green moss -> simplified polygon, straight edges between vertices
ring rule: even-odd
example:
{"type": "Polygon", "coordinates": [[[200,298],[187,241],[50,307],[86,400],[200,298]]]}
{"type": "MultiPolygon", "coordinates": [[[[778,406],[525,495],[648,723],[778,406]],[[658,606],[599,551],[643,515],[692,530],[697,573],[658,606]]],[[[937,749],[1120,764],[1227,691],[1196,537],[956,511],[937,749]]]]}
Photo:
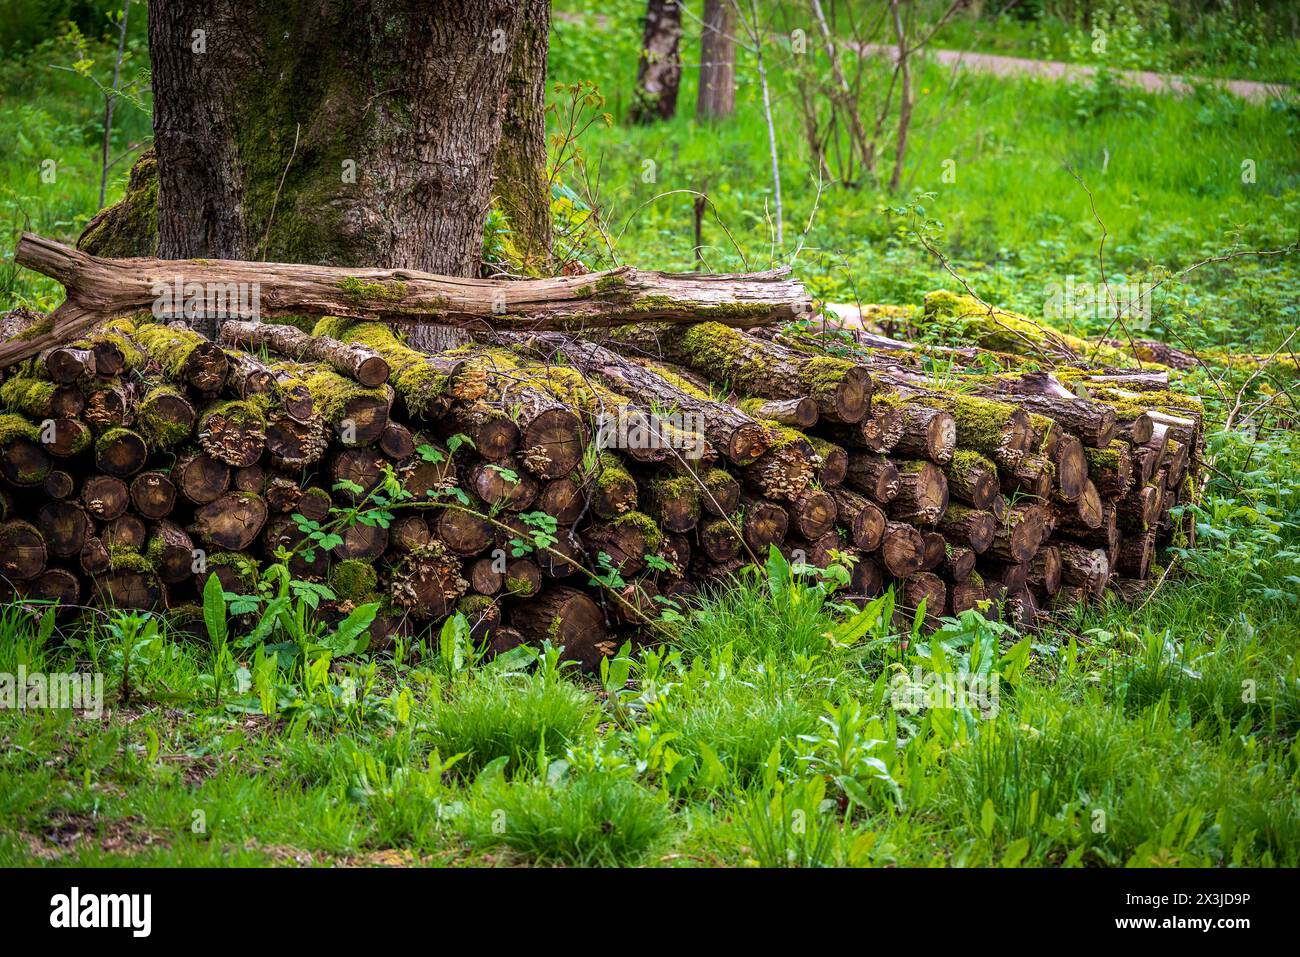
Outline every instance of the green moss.
{"type": "Polygon", "coordinates": [[[855,368],[855,364],[847,360],[828,356],[818,356],[805,360],[800,367],[801,379],[810,396],[817,397],[831,393],[842,383],[847,375],[855,368]]]}
{"type": "Polygon", "coordinates": [[[357,602],[369,600],[377,588],[378,578],[374,567],[368,562],[349,558],[334,565],[327,581],[339,599],[357,602]]]}
{"type": "Polygon", "coordinates": [[[265,429],[267,424],[267,416],[271,409],[272,403],[269,397],[264,395],[254,395],[244,399],[219,402],[208,407],[200,419],[200,429],[204,429],[210,417],[220,414],[233,426],[243,429],[265,429]]]}
{"type": "Polygon", "coordinates": [[[971,296],[940,290],[928,294],[924,301],[923,320],[939,326],[962,339],[986,349],[1026,356],[1039,356],[1065,349],[1082,358],[1096,355],[1096,359],[1118,366],[1132,365],[1132,360],[1125,353],[1108,346],[1096,344],[1056,329],[1044,322],[1002,309],[984,305],[971,296]]]}
{"type": "Polygon", "coordinates": [[[1147,411],[1154,410],[1181,417],[1200,416],[1204,415],[1204,404],[1198,397],[1164,390],[1132,391],[1116,387],[1096,387],[1089,390],[1092,400],[1102,402],[1114,408],[1119,419],[1130,420],[1147,411]]]}
{"type": "Polygon", "coordinates": [[[126,369],[134,369],[144,365],[146,358],[145,353],[130,336],[135,330],[135,325],[128,320],[122,319],[107,323],[89,337],[92,343],[108,342],[117,347],[123,357],[126,369]]]}
{"type": "Polygon", "coordinates": [[[676,389],[686,395],[699,400],[711,400],[709,393],[690,380],[661,364],[649,362],[642,362],[641,365],[661,378],[676,389]]]}
{"type": "Polygon", "coordinates": [[[158,182],[158,167],[154,151],[151,147],[143,153],[132,167],[123,199],[94,219],[78,242],[78,248],[94,255],[113,257],[152,256],[156,254],[158,243],[157,212],[158,182]]]}
{"type": "Polygon", "coordinates": [[[0,384],[0,404],[14,411],[41,418],[48,413],[49,404],[57,387],[53,383],[32,377],[18,375],[0,384]]]}
{"type": "Polygon", "coordinates": [[[188,330],[174,328],[158,323],[145,323],[137,327],[134,338],[139,345],[154,361],[158,363],[169,378],[175,379],[180,376],[194,350],[208,341],[205,337],[188,330]]]}
{"type": "Polygon", "coordinates": [[[735,480],[728,472],[720,468],[715,468],[708,471],[703,477],[703,482],[706,488],[711,492],[716,493],[720,489],[729,487],[735,480]]]}
{"type": "Polygon", "coordinates": [[[457,603],[456,609],[472,624],[477,621],[491,616],[495,603],[491,597],[482,595],[473,594],[461,597],[457,603]]]}
{"type": "Polygon", "coordinates": [[[1017,411],[1015,407],[1003,402],[962,394],[915,397],[915,402],[929,408],[941,409],[950,413],[956,424],[958,445],[975,450],[989,456],[994,456],[1003,447],[1007,428],[1012,421],[1017,411]]]}
{"type": "Polygon", "coordinates": [[[332,423],[345,417],[347,404],[354,399],[367,397],[387,401],[388,394],[383,387],[368,388],[329,369],[308,367],[309,371],[303,382],[312,396],[314,412],[332,423]]]}
{"type": "Polygon", "coordinates": [[[18,439],[26,439],[33,442],[38,442],[40,438],[40,432],[39,428],[20,415],[10,413],[0,414],[0,447],[18,439]]]}
{"type": "Polygon", "coordinates": [[[533,583],[526,579],[513,578],[507,577],[504,586],[507,593],[513,595],[523,595],[529,593],[533,588],[533,583]]]}
{"type": "Polygon", "coordinates": [[[136,435],[132,430],[122,427],[110,428],[95,441],[95,452],[97,456],[103,455],[111,446],[117,442],[130,437],[136,435]]]}
{"type": "Polygon", "coordinates": [[[597,458],[593,471],[594,487],[600,491],[607,491],[621,485],[625,486],[629,484],[636,484],[618,456],[609,452],[603,452],[597,458]]]}
{"type": "Polygon", "coordinates": [[[152,574],[156,569],[156,563],[143,554],[135,547],[124,545],[110,545],[107,549],[110,561],[110,568],[114,571],[131,571],[146,574],[152,574]]]}
{"type": "Polygon", "coordinates": [[[45,315],[35,321],[13,336],[16,341],[29,341],[45,335],[53,331],[53,319],[51,315],[45,315]]]}
{"type": "Polygon", "coordinates": [[[1105,448],[1084,447],[1084,455],[1090,471],[1098,472],[1103,471],[1115,472],[1119,470],[1122,457],[1127,454],[1128,443],[1118,439],[1113,441],[1105,448]]]}
{"type": "Polygon", "coordinates": [[[980,470],[984,470],[993,475],[997,474],[996,465],[983,455],[978,452],[967,449],[960,449],[954,452],[953,458],[948,469],[955,474],[966,476],[970,475],[980,470]]]}
{"type": "Polygon", "coordinates": [[[158,414],[158,407],[164,399],[172,398],[185,400],[183,393],[171,387],[159,386],[150,390],[138,405],[135,426],[150,448],[168,449],[189,437],[192,426],[166,418],[158,414]]]}
{"type": "Polygon", "coordinates": [[[524,381],[555,397],[568,406],[594,416],[602,413],[615,414],[618,408],[630,404],[626,398],[602,386],[572,367],[566,366],[527,366],[522,367],[524,381]]]}
{"type": "Polygon", "coordinates": [[[640,532],[645,543],[648,553],[656,553],[663,543],[663,532],[655,522],[646,514],[636,511],[631,511],[613,520],[614,527],[631,527],[640,532]]]}
{"type": "Polygon", "coordinates": [[[402,280],[367,281],[357,277],[344,277],[336,285],[351,300],[362,305],[377,303],[381,304],[399,302],[407,296],[408,285],[402,280]]]}

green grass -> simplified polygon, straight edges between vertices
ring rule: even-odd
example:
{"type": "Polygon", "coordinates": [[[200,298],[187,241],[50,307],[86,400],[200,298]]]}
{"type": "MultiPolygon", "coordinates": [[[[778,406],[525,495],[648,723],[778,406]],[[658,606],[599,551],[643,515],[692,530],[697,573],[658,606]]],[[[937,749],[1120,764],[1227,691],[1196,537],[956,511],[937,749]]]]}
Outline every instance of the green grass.
{"type": "MultiPolygon", "coordinates": [[[[102,672],[108,710],[98,721],[55,711],[0,712],[0,865],[516,865],[786,866],[851,865],[1204,866],[1300,864],[1300,489],[1293,432],[1211,433],[1209,483],[1196,512],[1197,538],[1160,557],[1174,568],[1150,600],[1089,609],[1031,637],[999,632],[972,615],[930,637],[887,615],[847,632],[852,614],[821,581],[795,580],[778,564],[743,579],[676,620],[670,641],[617,662],[605,680],[560,668],[554,653],[479,663],[432,634],[395,654],[339,654],[330,670],[232,645],[221,647],[165,623],[118,616],[83,628],[0,607],[0,669],[102,672]],[[895,707],[895,680],[937,660],[999,676],[999,712],[895,707]]],[[[1041,310],[1050,282],[1096,279],[1099,229],[1065,161],[1091,186],[1108,231],[1107,270],[1136,277],[1236,248],[1276,248],[1296,241],[1300,209],[1299,115],[1294,103],[1251,106],[1207,91],[1186,99],[1139,95],[1113,87],[969,77],[945,100],[946,74],[923,68],[906,195],[892,198],[876,183],[828,187],[817,201],[788,75],[774,72],[788,232],[785,250],[770,250],[771,183],[758,89],[745,54],[736,121],[706,130],[688,117],[695,93],[688,70],[680,119],[652,129],[596,128],[583,141],[589,168],[602,167],[603,208],[623,258],[664,269],[693,267],[690,197],[656,194],[704,185],[748,257],[742,261],[714,219],[705,224],[708,266],[721,270],[791,259],[816,201],[819,207],[794,266],[820,297],[906,303],[951,280],[910,234],[911,214],[896,212],[918,192],[958,270],[988,299],[1031,312],[1041,310]],[[1257,182],[1241,182],[1242,159],[1256,160],[1257,182]],[[942,182],[943,159],[955,159],[956,182],[942,182]],[[642,182],[645,160],[655,161],[656,183],[642,182]]],[[[70,47],[50,42],[0,72],[0,200],[6,254],[24,227],[70,241],[94,212],[98,186],[98,98],[88,80],[47,66],[72,61],[70,47]],[[45,157],[57,159],[55,182],[39,177],[45,157]]],[[[1207,266],[1159,296],[1153,334],[1201,345],[1275,346],[1297,323],[1300,282],[1295,255],[1207,266]]],[[[608,3],[604,29],[560,21],[553,39],[553,79],[597,81],[619,119],[631,96],[641,3],[608,3]]],[[[57,303],[58,286],[0,263],[0,302],[57,303]]],[[[1025,52],[1029,27],[959,23],[955,37],[998,52],[1025,52]]],[[[148,115],[123,108],[115,152],[147,137],[148,115]]],[[[1204,72],[1237,71],[1244,51],[1201,44],[1204,72]]],[[[1195,372],[1180,382],[1209,396],[1212,420],[1227,412],[1215,386],[1195,372]]],[[[1215,368],[1230,398],[1246,382],[1242,372],[1215,368]]],[[[1143,55],[1177,65],[1176,37],[1143,55]]],[[[1281,45],[1268,55],[1294,64],[1294,49],[1281,45]]],[[[609,257],[593,245],[583,252],[594,266],[609,257]]],[[[113,172],[119,195],[127,163],[113,172]]]]}

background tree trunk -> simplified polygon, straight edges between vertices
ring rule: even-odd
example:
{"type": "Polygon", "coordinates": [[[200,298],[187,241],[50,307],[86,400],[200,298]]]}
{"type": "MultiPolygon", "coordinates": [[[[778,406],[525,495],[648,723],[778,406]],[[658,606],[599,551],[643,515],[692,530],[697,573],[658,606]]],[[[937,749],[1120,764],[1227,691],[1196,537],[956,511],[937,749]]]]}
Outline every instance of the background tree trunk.
{"type": "Polygon", "coordinates": [[[681,66],[679,45],[681,34],[681,12],[675,0],[648,0],[641,53],[638,65],[636,97],[629,112],[632,123],[646,124],[674,117],[681,74],[681,66]]]}
{"type": "Polygon", "coordinates": [[[703,121],[726,118],[733,114],[735,101],[735,46],[734,41],[735,21],[729,0],[706,0],[703,18],[697,103],[697,119],[703,121]]]}
{"type": "Polygon", "coordinates": [[[514,245],[527,275],[550,275],[551,237],[550,191],[547,173],[547,150],[545,117],[547,66],[550,24],[550,0],[524,0],[522,17],[512,53],[500,142],[494,160],[494,192],[496,201],[508,220],[514,245]]]}

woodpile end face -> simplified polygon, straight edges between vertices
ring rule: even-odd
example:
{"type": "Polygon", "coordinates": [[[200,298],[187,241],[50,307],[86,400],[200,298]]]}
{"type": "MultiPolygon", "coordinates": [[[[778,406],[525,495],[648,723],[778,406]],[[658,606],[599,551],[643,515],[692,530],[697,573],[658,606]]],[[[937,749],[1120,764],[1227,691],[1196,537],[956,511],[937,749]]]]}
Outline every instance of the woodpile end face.
{"type": "Polygon", "coordinates": [[[865,601],[893,585],[901,615],[923,603],[931,620],[978,607],[1024,626],[1112,591],[1130,599],[1152,573],[1155,550],[1175,532],[1174,507],[1196,493],[1204,440],[1200,403],[1170,390],[1165,374],[1059,360],[1049,373],[1019,371],[1009,355],[992,353],[1003,372],[973,362],[937,381],[918,351],[876,337],[826,336],[771,327],[743,330],[715,322],[625,325],[584,336],[559,331],[487,333],[443,355],[417,352],[381,322],[325,318],[311,335],[289,325],[230,321],[212,343],[181,323],[156,322],[147,316],[116,318],[5,370],[0,397],[0,586],[5,599],[179,611],[194,608],[211,573],[234,593],[248,589],[258,568],[288,548],[294,575],[328,584],[336,597],[322,608],[341,617],[362,602],[380,602],[373,639],[413,632],[460,610],[495,651],[548,639],[589,668],[673,604],[765,557],[773,545],[797,563],[848,565],[851,597],[865,601]],[[384,520],[339,527],[325,549],[308,537],[377,492],[392,504],[384,520]]]}

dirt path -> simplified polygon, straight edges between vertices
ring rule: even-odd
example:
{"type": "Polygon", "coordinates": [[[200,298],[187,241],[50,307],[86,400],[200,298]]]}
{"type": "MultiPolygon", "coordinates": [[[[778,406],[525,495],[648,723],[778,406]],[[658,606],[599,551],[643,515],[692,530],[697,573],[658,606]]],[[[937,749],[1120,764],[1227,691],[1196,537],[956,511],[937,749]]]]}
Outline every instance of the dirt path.
{"type": "MultiPolygon", "coordinates": [[[[1025,75],[1073,81],[1091,78],[1097,71],[1097,67],[1061,62],[955,50],[931,49],[924,54],[947,66],[958,64],[963,68],[1000,75],[1025,75]]],[[[1261,102],[1276,98],[1290,90],[1286,84],[1251,81],[1206,79],[1153,72],[1124,70],[1117,72],[1126,82],[1152,92],[1185,94],[1191,92],[1195,83],[1212,83],[1248,101],[1261,102]]],[[[882,45],[869,45],[863,48],[871,54],[894,56],[894,48],[882,45]]]]}

